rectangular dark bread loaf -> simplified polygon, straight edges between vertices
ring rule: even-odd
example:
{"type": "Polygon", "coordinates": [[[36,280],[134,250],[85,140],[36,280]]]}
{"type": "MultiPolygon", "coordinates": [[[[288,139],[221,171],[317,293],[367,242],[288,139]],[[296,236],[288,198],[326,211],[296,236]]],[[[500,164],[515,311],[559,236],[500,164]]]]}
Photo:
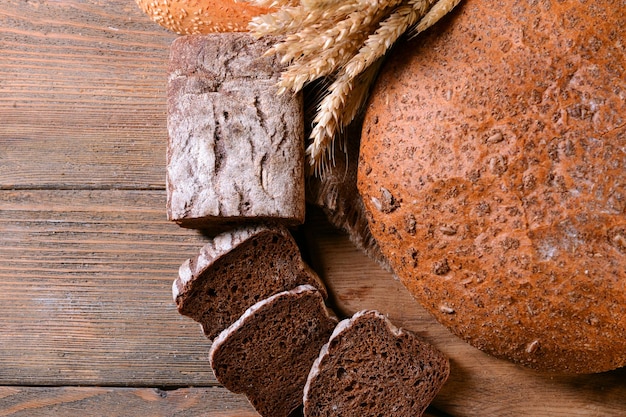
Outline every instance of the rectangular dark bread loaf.
{"type": "Polygon", "coordinates": [[[180,313],[192,318],[200,323],[206,336],[211,340],[241,316],[251,305],[276,293],[290,289],[303,284],[310,284],[319,290],[323,296],[327,296],[326,289],[316,273],[305,264],[295,240],[286,228],[278,226],[251,225],[241,227],[221,234],[210,240],[200,251],[197,257],[189,259],[180,266],[178,278],[173,282],[173,296],[180,313]]]}
{"type": "Polygon", "coordinates": [[[277,94],[277,84],[282,66],[277,56],[262,56],[275,40],[270,38],[256,39],[244,33],[181,36],[171,44],[167,96],[167,121],[169,137],[167,152],[167,214],[169,219],[185,227],[220,231],[249,220],[277,221],[287,225],[301,224],[304,220],[305,205],[304,186],[304,136],[302,98],[300,94],[277,94]]]}
{"type": "Polygon", "coordinates": [[[233,324],[222,332],[214,341],[209,354],[212,368],[218,381],[231,391],[245,394],[258,412],[265,417],[286,417],[302,404],[302,393],[310,369],[322,346],[328,339],[337,323],[336,319],[329,314],[320,292],[310,285],[303,285],[289,291],[282,292],[261,301],[251,307],[233,324]]]}

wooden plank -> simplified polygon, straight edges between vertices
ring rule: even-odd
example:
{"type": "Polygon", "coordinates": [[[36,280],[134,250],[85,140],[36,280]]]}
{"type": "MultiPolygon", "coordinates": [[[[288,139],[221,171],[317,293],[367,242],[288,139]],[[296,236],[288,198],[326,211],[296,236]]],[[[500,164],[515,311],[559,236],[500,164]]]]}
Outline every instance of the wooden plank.
{"type": "Polygon", "coordinates": [[[402,284],[355,248],[345,236],[341,235],[324,221],[323,215],[317,210],[309,210],[306,226],[306,240],[313,268],[320,273],[328,286],[335,309],[344,317],[363,309],[376,309],[388,315],[395,324],[413,331],[442,350],[451,359],[451,377],[433,403],[436,408],[457,417],[484,416],[531,416],[535,417],[586,416],[626,416],[626,368],[602,374],[578,376],[561,376],[533,371],[487,355],[463,342],[434,320],[410,295],[402,284]]]}
{"type": "Polygon", "coordinates": [[[166,221],[164,211],[164,191],[36,191],[0,191],[0,307],[3,315],[0,330],[0,384],[19,385],[74,385],[164,386],[211,385],[216,383],[206,358],[210,345],[195,322],[179,315],[171,298],[171,286],[183,261],[196,253],[206,239],[195,231],[183,229],[166,221]]]}
{"type": "Polygon", "coordinates": [[[53,2],[0,0],[0,134],[0,188],[137,188],[160,189],[164,187],[165,148],[167,137],[165,118],[165,97],[166,69],[170,42],[176,37],[149,20],[132,0],[72,0],[53,2]]]}
{"type": "MultiPolygon", "coordinates": [[[[205,361],[209,345],[193,322],[178,316],[170,300],[170,284],[182,259],[194,253],[204,240],[194,232],[182,229],[163,221],[163,192],[97,191],[3,191],[0,200],[0,291],[5,325],[0,330],[0,380],[5,384],[30,384],[37,385],[76,384],[155,386],[208,385],[215,383],[205,361]]],[[[453,376],[435,403],[438,408],[457,416],[488,415],[622,415],[625,409],[626,372],[621,371],[588,377],[566,378],[537,374],[491,358],[455,339],[424,313],[399,283],[353,248],[346,238],[330,228],[319,216],[307,221],[313,234],[308,242],[313,263],[326,279],[339,312],[345,317],[362,308],[376,308],[388,314],[394,322],[417,332],[444,350],[453,359],[453,376]]]]}
{"type": "MultiPolygon", "coordinates": [[[[131,416],[169,417],[174,416],[180,417],[255,417],[259,416],[244,396],[231,393],[222,387],[202,388],[185,388],[173,390],[164,390],[156,388],[140,388],[74,387],[0,387],[0,417],[47,417],[52,416],[75,417],[126,417],[131,416]]],[[[432,409],[425,412],[424,417],[438,417],[437,411],[432,409]]],[[[298,417],[299,413],[295,412],[293,417],[298,417]]]]}
{"type": "Polygon", "coordinates": [[[75,417],[122,417],[133,416],[168,417],[172,416],[187,417],[226,417],[230,416],[251,417],[259,416],[248,402],[244,396],[232,394],[222,387],[204,388],[188,388],[172,390],[95,387],[0,387],[0,416],[23,417],[47,417],[52,416],[75,417]]]}

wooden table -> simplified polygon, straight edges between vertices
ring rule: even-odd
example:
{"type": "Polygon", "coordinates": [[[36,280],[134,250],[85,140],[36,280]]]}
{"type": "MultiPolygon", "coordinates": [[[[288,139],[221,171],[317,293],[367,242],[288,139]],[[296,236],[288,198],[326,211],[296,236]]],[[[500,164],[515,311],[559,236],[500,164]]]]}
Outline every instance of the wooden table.
{"type": "MultiPolygon", "coordinates": [[[[257,416],[244,397],[232,394],[218,385],[207,363],[209,344],[194,321],[178,315],[171,299],[171,284],[181,263],[200,249],[206,238],[193,231],[182,229],[165,221],[164,164],[167,135],[165,125],[165,87],[168,46],[175,36],[149,21],[131,0],[0,0],[0,312],[0,416],[257,416]]],[[[569,377],[540,374],[490,357],[459,341],[428,316],[393,277],[356,250],[342,233],[331,228],[318,210],[311,209],[303,232],[310,261],[328,283],[336,310],[345,317],[363,308],[379,308],[397,324],[417,332],[451,356],[452,376],[434,403],[431,415],[476,416],[626,416],[626,373],[624,369],[600,375],[569,377]]]]}

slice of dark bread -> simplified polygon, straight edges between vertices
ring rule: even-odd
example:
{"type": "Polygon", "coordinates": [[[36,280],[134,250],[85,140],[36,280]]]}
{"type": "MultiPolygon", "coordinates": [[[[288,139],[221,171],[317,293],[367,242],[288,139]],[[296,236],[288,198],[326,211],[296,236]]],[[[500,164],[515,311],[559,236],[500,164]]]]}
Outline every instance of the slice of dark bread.
{"type": "Polygon", "coordinates": [[[219,382],[232,392],[245,394],[253,406],[262,416],[273,417],[286,417],[302,404],[303,389],[313,362],[318,356],[321,348],[327,341],[337,323],[336,319],[329,315],[320,292],[310,285],[303,285],[289,291],[282,292],[261,301],[248,309],[238,320],[225,330],[214,340],[209,354],[211,365],[219,382]]]}
{"type": "Polygon", "coordinates": [[[197,257],[188,260],[179,268],[179,276],[173,283],[173,297],[181,314],[192,318],[200,323],[206,336],[211,340],[241,316],[247,308],[259,301],[279,292],[292,289],[298,285],[309,284],[317,288],[325,298],[327,293],[322,281],[304,262],[295,240],[286,228],[279,226],[265,226],[260,225],[242,227],[216,236],[203,247],[197,257]]]}
{"type": "Polygon", "coordinates": [[[304,417],[333,416],[375,416],[414,417],[421,416],[449,376],[449,361],[441,352],[411,333],[396,327],[381,313],[374,311],[363,311],[339,323],[329,340],[322,349],[312,368],[304,390],[304,417]]]}

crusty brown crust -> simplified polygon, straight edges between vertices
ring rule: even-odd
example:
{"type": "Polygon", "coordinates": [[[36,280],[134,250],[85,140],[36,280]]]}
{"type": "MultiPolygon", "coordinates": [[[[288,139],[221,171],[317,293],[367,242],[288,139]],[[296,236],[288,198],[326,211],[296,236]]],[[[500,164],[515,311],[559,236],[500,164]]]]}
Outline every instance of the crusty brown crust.
{"type": "Polygon", "coordinates": [[[227,33],[178,37],[171,45],[167,95],[167,114],[168,136],[166,180],[168,218],[184,227],[201,228],[212,232],[226,230],[241,222],[273,221],[292,226],[303,223],[305,214],[304,167],[304,136],[302,98],[300,94],[277,94],[277,85],[282,67],[279,57],[263,55],[274,42],[275,38],[254,39],[250,34],[227,33]]]}
{"type": "Polygon", "coordinates": [[[230,0],[135,0],[139,7],[154,21],[163,27],[181,35],[202,34],[217,32],[246,32],[248,24],[253,17],[270,12],[270,9],[253,5],[247,2],[230,0]]]}
{"type": "Polygon", "coordinates": [[[371,230],[397,275],[415,296],[436,318],[474,346],[490,353],[534,368],[571,373],[599,372],[626,365],[626,56],[625,52],[626,22],[622,1],[572,2],[465,0],[454,13],[426,36],[398,47],[389,60],[372,95],[364,124],[358,185],[371,218],[371,230]]]}

